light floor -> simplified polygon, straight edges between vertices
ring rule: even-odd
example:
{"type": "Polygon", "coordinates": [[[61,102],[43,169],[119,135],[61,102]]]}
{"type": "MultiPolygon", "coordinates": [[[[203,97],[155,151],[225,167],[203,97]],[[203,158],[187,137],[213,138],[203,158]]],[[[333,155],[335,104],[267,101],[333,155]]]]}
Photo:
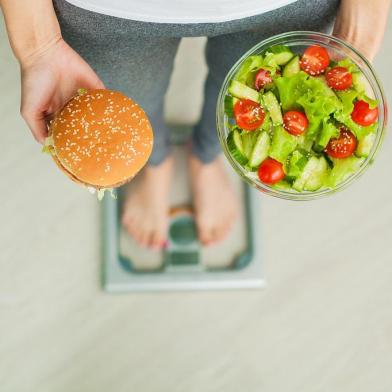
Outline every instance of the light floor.
{"type": "MultiPolygon", "coordinates": [[[[389,134],[376,162],[366,175],[346,191],[328,199],[309,203],[292,203],[262,196],[263,243],[268,287],[261,291],[194,292],[157,294],[109,295],[100,289],[100,229],[98,204],[90,194],[72,183],[62,175],[34,141],[19,116],[19,83],[18,68],[7,46],[4,28],[0,25],[0,376],[0,392],[130,392],[210,392],[259,392],[388,392],[392,390],[392,141],[389,134]]],[[[183,47],[174,84],[186,85],[180,81],[189,74],[194,75],[197,86],[204,77],[200,63],[202,40],[188,40],[183,47]]],[[[200,87],[188,86],[183,96],[170,93],[168,116],[177,121],[197,117],[200,87]]],[[[375,64],[391,102],[392,82],[391,73],[392,21],[390,21],[384,48],[375,64]]]]}

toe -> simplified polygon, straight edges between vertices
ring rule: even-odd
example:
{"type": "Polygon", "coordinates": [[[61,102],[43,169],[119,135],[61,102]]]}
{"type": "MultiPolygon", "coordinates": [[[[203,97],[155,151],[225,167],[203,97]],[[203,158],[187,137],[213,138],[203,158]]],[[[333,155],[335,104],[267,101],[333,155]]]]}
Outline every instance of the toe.
{"type": "Polygon", "coordinates": [[[128,228],[129,225],[132,220],[132,217],[128,214],[124,213],[121,218],[121,224],[126,228],[128,228]]]}
{"type": "Polygon", "coordinates": [[[203,245],[207,245],[212,241],[213,237],[213,229],[209,226],[202,223],[197,224],[199,240],[203,245]]]}
{"type": "Polygon", "coordinates": [[[227,222],[219,227],[217,229],[215,232],[215,242],[219,242],[222,241],[227,238],[231,228],[231,223],[227,222]]]}
{"type": "Polygon", "coordinates": [[[147,235],[144,229],[131,223],[132,222],[127,222],[126,227],[128,233],[136,243],[137,245],[145,247],[147,243],[147,235]]]}
{"type": "Polygon", "coordinates": [[[124,218],[123,218],[122,222],[123,226],[129,235],[134,238],[136,234],[134,231],[134,227],[129,221],[124,218]]]}
{"type": "Polygon", "coordinates": [[[211,229],[210,230],[208,238],[207,243],[211,245],[216,244],[226,239],[232,227],[233,221],[231,220],[227,220],[222,223],[211,229]]]}
{"type": "Polygon", "coordinates": [[[122,219],[122,223],[125,229],[128,233],[134,240],[139,246],[146,247],[154,249],[161,249],[165,246],[166,242],[166,230],[164,227],[158,228],[156,227],[152,228],[147,226],[143,226],[135,220],[129,215],[124,215],[122,219]]]}
{"type": "Polygon", "coordinates": [[[224,238],[223,232],[219,229],[217,228],[215,228],[211,230],[209,238],[206,244],[207,245],[214,245],[219,242],[220,242],[220,240],[224,238]]]}
{"type": "Polygon", "coordinates": [[[152,232],[151,231],[149,228],[142,228],[140,229],[139,238],[139,244],[143,247],[150,247],[151,237],[152,232]]]}
{"type": "Polygon", "coordinates": [[[165,246],[166,242],[166,239],[164,235],[163,234],[164,230],[158,230],[154,232],[151,238],[151,246],[156,249],[161,249],[165,246]]]}
{"type": "Polygon", "coordinates": [[[138,226],[138,222],[139,220],[138,218],[138,214],[135,213],[135,211],[127,210],[128,211],[124,211],[121,218],[121,224],[128,230],[129,227],[131,230],[135,230],[138,226]]]}

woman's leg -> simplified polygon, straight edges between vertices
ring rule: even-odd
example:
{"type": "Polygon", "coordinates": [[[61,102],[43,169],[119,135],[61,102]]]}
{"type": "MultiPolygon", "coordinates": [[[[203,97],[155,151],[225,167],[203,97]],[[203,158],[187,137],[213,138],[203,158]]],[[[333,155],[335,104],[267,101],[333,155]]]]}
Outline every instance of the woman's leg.
{"type": "Polygon", "coordinates": [[[127,195],[123,208],[122,222],[130,234],[143,246],[162,247],[166,240],[170,182],[172,174],[172,163],[169,154],[169,131],[163,119],[163,100],[169,81],[173,66],[173,62],[180,39],[167,37],[149,36],[147,25],[144,32],[143,25],[138,25],[137,32],[133,26],[134,22],[90,12],[71,5],[63,0],[54,0],[55,7],[62,31],[63,37],[95,70],[108,88],[122,91],[141,105],[148,115],[154,131],[154,148],[148,164],[126,190],[127,195]]]}
{"type": "MultiPolygon", "coordinates": [[[[205,86],[205,98],[201,118],[194,131],[193,138],[191,165],[190,164],[197,220],[201,237],[213,241],[223,236],[229,230],[233,217],[233,210],[238,209],[233,198],[233,194],[220,161],[216,159],[221,150],[216,131],[216,104],[220,88],[226,75],[232,66],[246,51],[259,42],[271,36],[288,31],[303,30],[327,32],[331,30],[332,24],[339,4],[339,0],[300,0],[288,6],[248,19],[243,20],[243,31],[216,36],[209,38],[206,48],[206,56],[209,72],[205,86]]],[[[233,21],[236,28],[238,23],[233,21]]]]}

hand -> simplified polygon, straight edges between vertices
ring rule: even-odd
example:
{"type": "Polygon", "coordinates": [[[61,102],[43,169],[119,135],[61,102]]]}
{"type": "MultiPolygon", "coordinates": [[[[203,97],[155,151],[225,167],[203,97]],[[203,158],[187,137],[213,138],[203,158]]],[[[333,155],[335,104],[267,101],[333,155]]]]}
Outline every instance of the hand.
{"type": "Polygon", "coordinates": [[[364,55],[372,62],[381,45],[387,21],[389,8],[390,4],[390,0],[342,0],[335,23],[333,34],[337,37],[349,42],[364,55]]]}
{"type": "Polygon", "coordinates": [[[93,70],[65,41],[60,38],[42,53],[35,57],[29,58],[21,64],[22,93],[21,108],[21,113],[28,125],[35,138],[38,142],[43,143],[48,132],[47,123],[54,113],[63,107],[67,101],[73,97],[80,88],[92,89],[105,87],[102,82],[93,70]]]}

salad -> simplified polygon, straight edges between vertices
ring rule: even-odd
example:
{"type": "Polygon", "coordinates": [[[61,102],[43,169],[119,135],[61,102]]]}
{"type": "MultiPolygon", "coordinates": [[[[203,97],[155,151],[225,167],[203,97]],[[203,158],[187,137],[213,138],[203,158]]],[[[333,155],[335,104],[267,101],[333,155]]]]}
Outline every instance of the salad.
{"type": "Polygon", "coordinates": [[[246,58],[229,84],[224,103],[230,131],[227,137],[227,146],[232,156],[245,170],[249,178],[257,178],[264,184],[290,192],[312,192],[324,189],[332,189],[356,172],[371,152],[376,139],[378,124],[378,102],[366,94],[366,80],[356,65],[348,58],[332,61],[326,48],[316,45],[307,47],[302,54],[294,53],[288,46],[278,45],[269,48],[259,55],[253,55],[246,58]]]}

